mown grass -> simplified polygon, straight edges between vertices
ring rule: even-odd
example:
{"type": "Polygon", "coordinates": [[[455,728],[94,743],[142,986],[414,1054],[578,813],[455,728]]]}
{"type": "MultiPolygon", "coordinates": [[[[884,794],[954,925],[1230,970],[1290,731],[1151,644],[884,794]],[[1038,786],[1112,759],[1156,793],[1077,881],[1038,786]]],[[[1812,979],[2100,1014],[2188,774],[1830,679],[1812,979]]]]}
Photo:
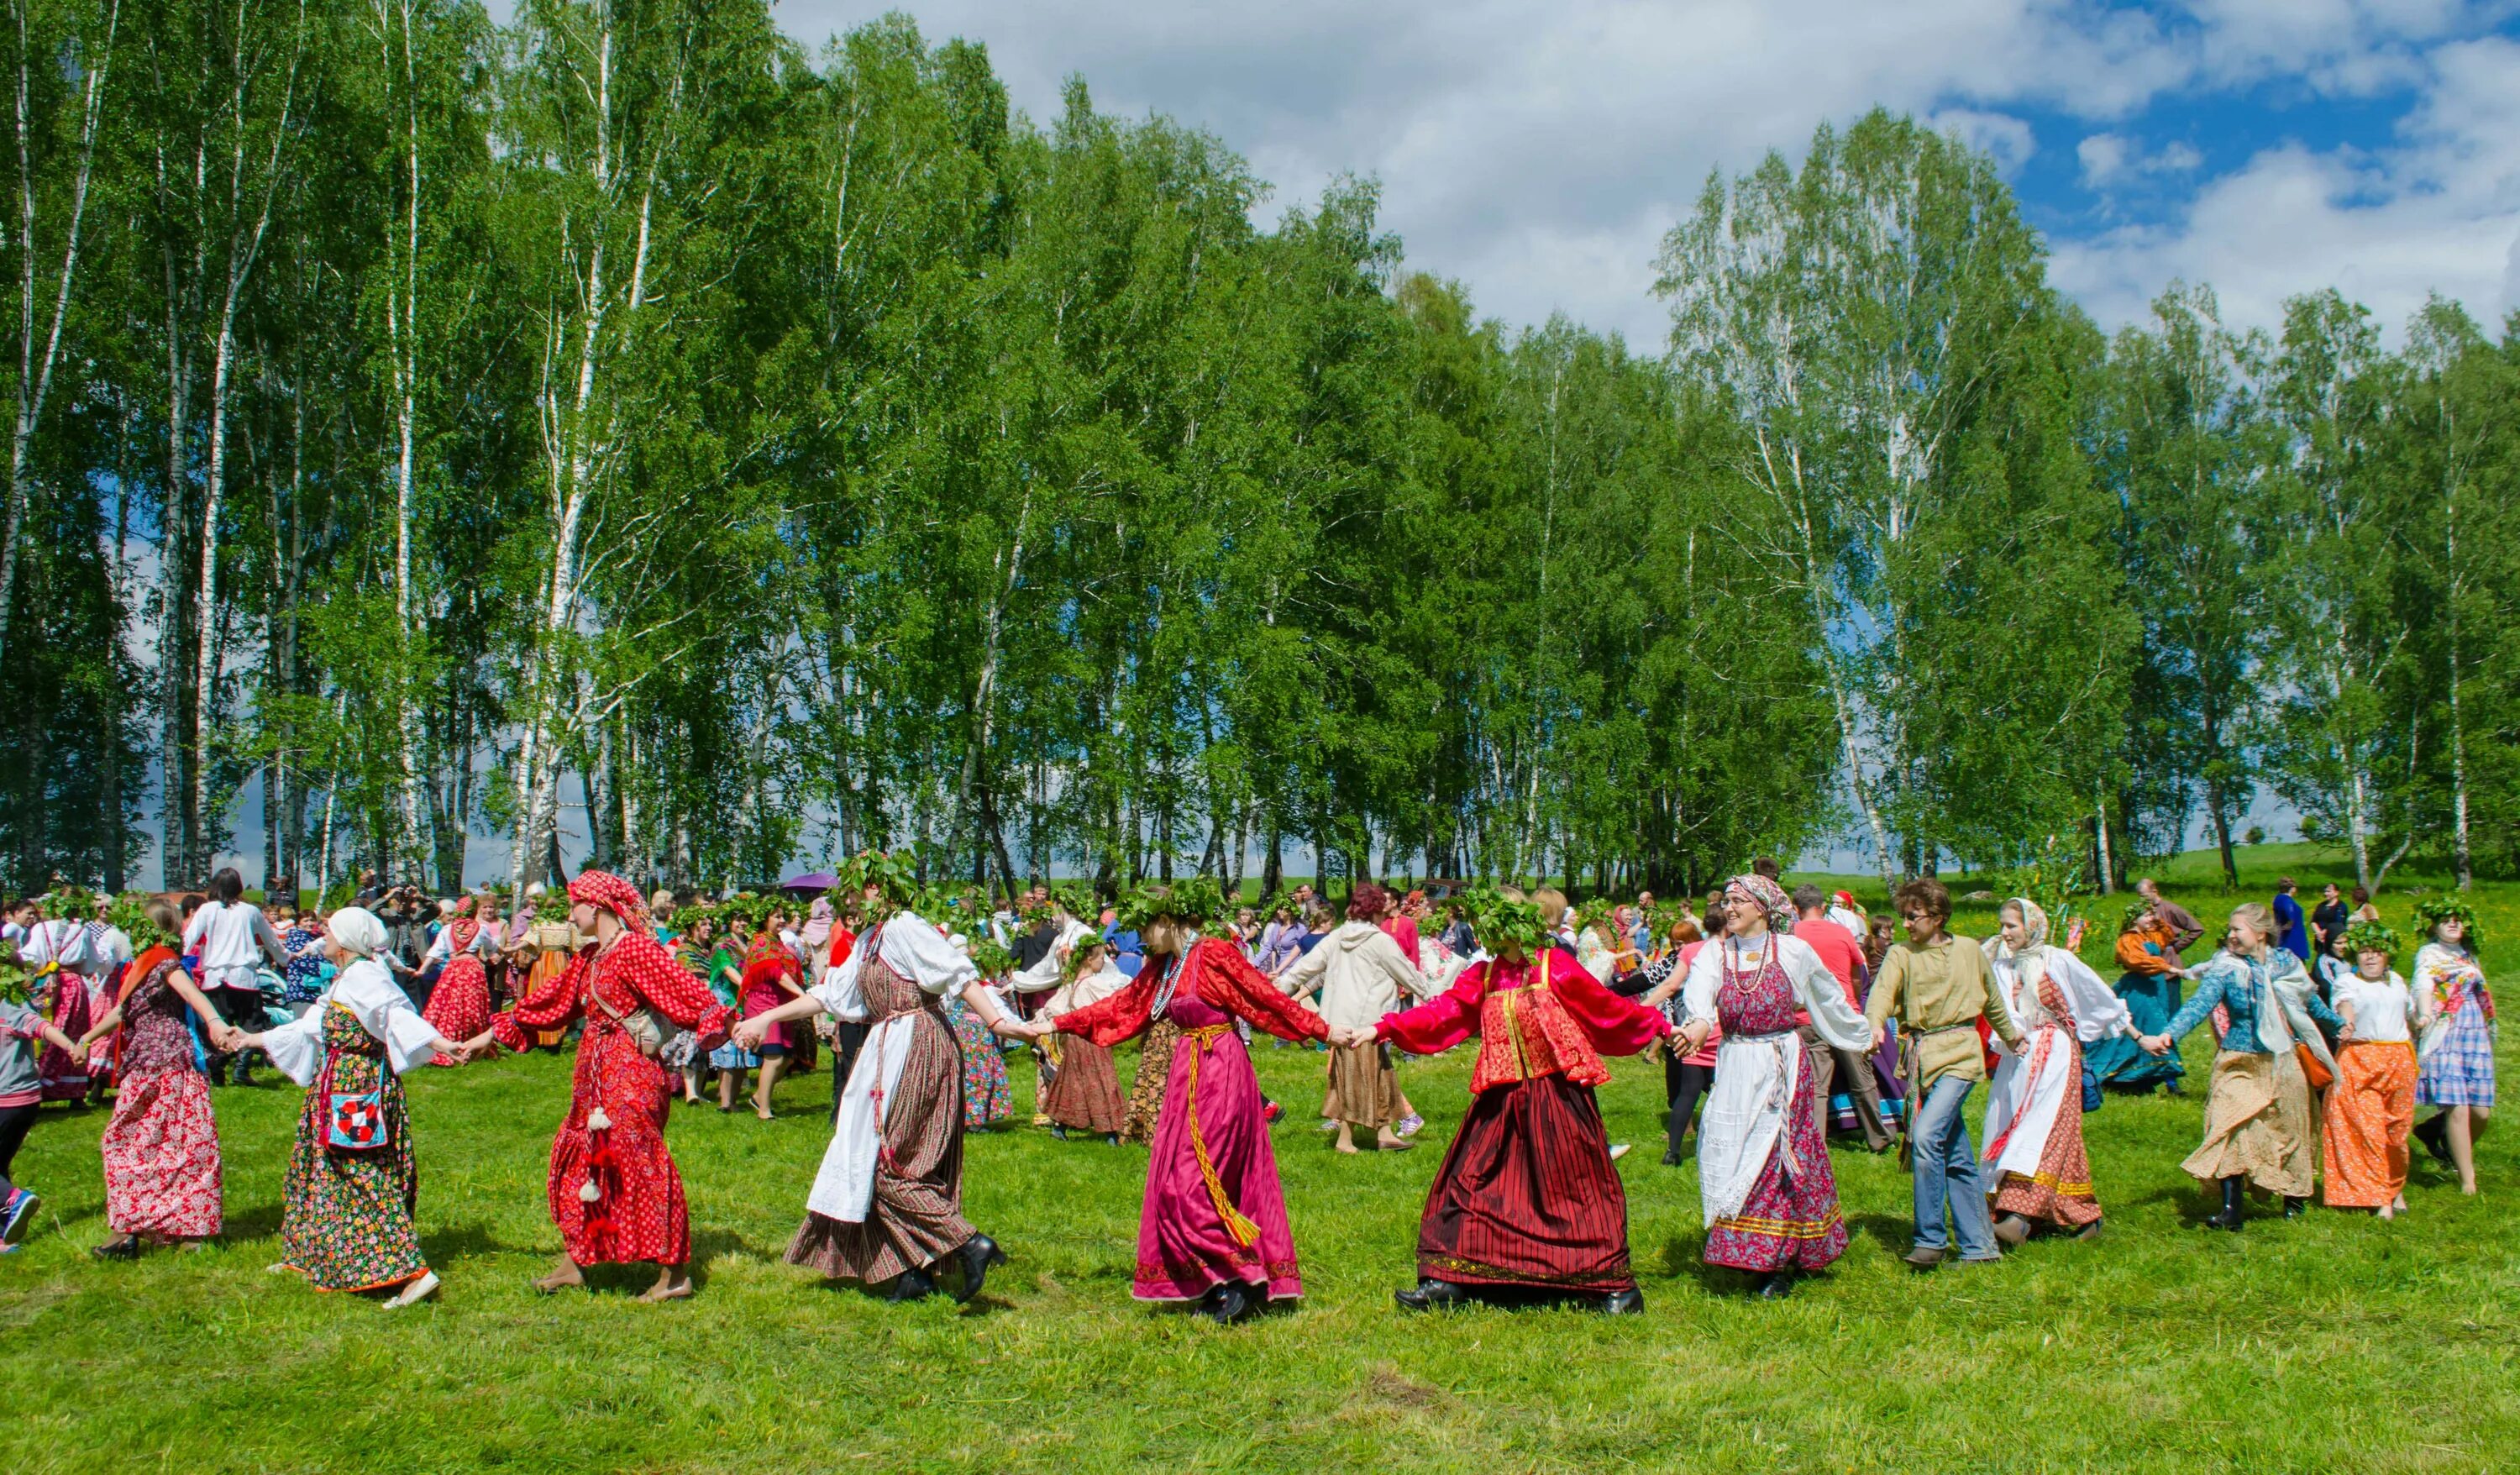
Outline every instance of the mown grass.
{"type": "MultiPolygon", "coordinates": [[[[701,1294],[681,1306],[633,1305],[644,1275],[614,1272],[592,1294],[543,1301],[525,1288],[558,1247],[542,1206],[543,1162],[567,1085],[564,1058],[516,1057],[414,1082],[425,1243],[448,1282],[441,1302],[393,1316],[262,1272],[276,1254],[279,1187],[298,1094],[285,1086],[220,1093],[230,1232],[215,1248],[107,1267],[84,1253],[105,1234],[95,1142],[104,1114],[47,1111],[19,1166],[48,1199],[31,1245],[0,1263],[0,1371],[11,1391],[0,1460],[8,1471],[622,1469],[1214,1470],[2479,1470],[2520,1463],[2514,1128],[2488,1137],[2478,1198],[2420,1164],[2405,1222],[2324,1212],[2226,1236],[2195,1228],[2206,1204],[2176,1165],[2197,1136],[2200,1099],[2112,1099],[2088,1127],[2110,1233],[2096,1243],[2036,1242],[1999,1267],[1913,1275],[1895,1259],[1908,1242],[1908,1181],[1891,1159],[1834,1154],[1856,1243],[1834,1272],[1778,1306],[1746,1301],[1734,1275],[1702,1269],[1694,1167],[1659,1167],[1657,1069],[1620,1061],[1602,1098],[1623,1161],[1646,1316],[1613,1320],[1563,1311],[1404,1319],[1388,1295],[1408,1280],[1421,1193],[1465,1104],[1468,1052],[1408,1066],[1404,1085],[1431,1120],[1419,1152],[1339,1159],[1313,1128],[1321,1056],[1262,1047],[1263,1082],[1293,1109],[1276,1137],[1308,1293],[1299,1311],[1230,1330],[1134,1306],[1127,1294],[1145,1152],[1055,1140],[1026,1126],[970,1140],[966,1205],[1015,1258],[979,1305],[893,1307],[823,1286],[779,1261],[825,1140],[826,1074],[784,1087],[777,1123],[680,1107],[670,1136],[690,1187],[701,1294]]],[[[2520,886],[2483,892],[2497,975],[2520,961],[2520,886]]],[[[2214,921],[2210,894],[2183,898],[2214,921]]]]}

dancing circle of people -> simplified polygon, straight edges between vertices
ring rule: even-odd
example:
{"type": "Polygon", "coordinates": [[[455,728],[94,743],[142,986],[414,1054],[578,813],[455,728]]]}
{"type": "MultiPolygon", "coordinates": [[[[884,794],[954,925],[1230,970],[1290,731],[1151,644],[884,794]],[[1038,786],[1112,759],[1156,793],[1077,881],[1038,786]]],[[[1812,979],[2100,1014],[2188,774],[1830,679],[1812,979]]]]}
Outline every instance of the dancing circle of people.
{"type": "Polygon", "coordinates": [[[2493,1014],[2472,910],[2454,895],[2424,899],[2412,987],[2392,968],[2403,943],[2370,907],[2322,906],[2314,976],[2298,910],[2240,905],[2208,962],[2182,961],[2204,929],[2147,881],[2120,923],[2113,989],[2027,897],[2001,902],[1995,938],[1953,935],[1949,891],[1927,878],[1896,891],[1904,942],[1809,885],[1790,895],[1764,865],[1654,938],[1626,909],[1588,911],[1576,936],[1560,892],[1470,891],[1443,935],[1423,935],[1385,887],[1358,882],[1336,926],[1320,906],[1258,929],[1206,878],[1138,888],[1109,916],[1143,950],[1133,977],[1106,937],[1061,907],[1023,959],[919,915],[906,862],[870,852],[838,878],[864,930],[834,935],[829,903],[816,902],[807,943],[771,920],[739,949],[698,925],[667,949],[637,887],[598,870],[568,881],[566,929],[509,1008],[494,1012],[470,905],[434,940],[435,988],[418,1009],[387,964],[387,925],[365,907],[333,912],[320,950],[333,973],[291,1023],[258,1028],[227,999],[260,948],[293,967],[319,950],[275,936],[227,871],[192,918],[151,903],[152,947],[102,978],[95,1011],[75,985],[74,936],[30,911],[10,918],[19,960],[59,982],[54,1010],[0,1003],[0,1240],[13,1248],[37,1197],[7,1178],[37,1102],[109,1045],[115,1098],[101,1142],[112,1261],[221,1231],[221,1160],[205,1066],[262,1055],[306,1092],[285,1179],[279,1272],[405,1307],[439,1290],[415,1228],[418,1175],[403,1075],[577,1038],[567,1109],[551,1147],[546,1195],[564,1251],[537,1291],[565,1291],[602,1264],[653,1264],[648,1302],[692,1296],[690,1215],[665,1130],[675,1091],[697,1103],[702,1059],[722,1072],[721,1110],[752,1068],[763,1117],[783,1060],[809,1047],[818,1015],[836,1045],[832,1131],[785,1259],[896,1301],[975,1297],[1008,1253],[962,1213],[967,1101],[1007,1088],[1000,1041],[1028,1043],[1042,1057],[1041,1117],[1054,1131],[1148,1144],[1132,1295],[1232,1322],[1303,1294],[1250,1032],[1328,1049],[1324,1119],[1341,1150],[1407,1150],[1421,1118],[1400,1091],[1391,1053],[1435,1054],[1476,1039],[1468,1107],[1427,1192],[1404,1310],[1569,1303],[1638,1313],[1624,1187],[1597,1096],[1609,1057],[1662,1051],[1670,1107],[1667,1165],[1694,1130],[1707,1264],[1745,1273],[1754,1295],[1780,1297],[1849,1246],[1827,1144],[1831,1115],[1912,1169],[1914,1267],[1992,1262],[2039,1234],[2096,1235],[2103,1226],[2083,1131],[2103,1091],[2184,1093],[2178,1042],[2211,1018],[2218,1032],[2200,1143],[2182,1166],[2217,1198],[2205,1227],[2239,1231],[2253,1191],[2294,1218],[2323,1179],[2328,1207],[2403,1215],[2412,1139],[2475,1189],[2474,1143],[2494,1105],[2493,1014]],[[1112,1048],[1144,1041],[1135,1089],[1122,1096],[1112,1048]],[[1988,1084],[1981,1151],[1961,1110],[1980,1082],[1988,1084]],[[1027,1019],[1007,995],[1050,995],[1027,1019]]]}

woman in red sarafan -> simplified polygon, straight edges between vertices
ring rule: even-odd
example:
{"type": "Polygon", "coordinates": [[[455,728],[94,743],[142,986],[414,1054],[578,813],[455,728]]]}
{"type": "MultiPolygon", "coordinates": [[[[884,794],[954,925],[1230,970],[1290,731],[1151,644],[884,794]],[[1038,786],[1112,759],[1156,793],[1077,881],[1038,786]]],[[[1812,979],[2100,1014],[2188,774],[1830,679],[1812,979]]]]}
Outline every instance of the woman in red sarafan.
{"type": "Polygon", "coordinates": [[[1195,1304],[1199,1313],[1225,1324],[1264,1302],[1300,1298],[1301,1281],[1258,1081],[1234,1021],[1293,1041],[1327,1039],[1328,1027],[1322,1016],[1284,995],[1228,941],[1196,937],[1196,926],[1215,914],[1220,900],[1193,882],[1134,899],[1148,963],[1131,985],[1090,1006],[1055,1017],[1052,1027],[1106,1050],[1167,1019],[1181,1030],[1153,1137],[1141,1219],[1133,1295],[1142,1301],[1195,1304]]]}
{"type": "MultiPolygon", "coordinates": [[[[487,972],[475,946],[481,931],[474,899],[466,899],[456,918],[447,924],[444,941],[450,956],[422,1014],[425,1020],[450,1042],[474,1038],[492,1019],[487,972]]],[[[431,1065],[451,1067],[462,1063],[455,1056],[440,1052],[433,1057],[431,1065]]]]}
{"type": "Polygon", "coordinates": [[[583,1283],[582,1268],[602,1263],[657,1262],[659,1278],[640,1299],[652,1302],[690,1297],[688,1213],[683,1184],[662,1137],[671,1095],[671,1078],[640,1046],[641,1013],[650,1010],[700,1036],[703,1050],[722,1040],[736,1015],[655,943],[639,891],[610,872],[587,871],[568,883],[574,924],[597,944],[571,961],[565,970],[494,1018],[491,1029],[468,1046],[490,1040],[515,1051],[531,1048],[531,1031],[551,1032],[583,1017],[568,1112],[554,1140],[547,1185],[550,1210],[566,1247],[562,1264],[534,1286],[547,1294],[583,1283]]]}
{"type": "Polygon", "coordinates": [[[1475,1301],[1519,1302],[1582,1298],[1612,1314],[1640,1312],[1643,1303],[1631,1270],[1624,1186],[1613,1165],[1594,1088],[1610,1079],[1602,1054],[1634,1054],[1673,1031],[1663,1014],[1610,992],[1566,953],[1544,943],[1536,908],[1508,900],[1488,903],[1475,925],[1498,956],[1466,969],[1450,989],[1418,1006],[1381,1018],[1370,1038],[1419,1054],[1441,1052],[1477,1032],[1482,1039],[1471,1081],[1472,1102],[1428,1192],[1418,1237],[1419,1285],[1396,1294],[1404,1310],[1428,1310],[1475,1301]]]}

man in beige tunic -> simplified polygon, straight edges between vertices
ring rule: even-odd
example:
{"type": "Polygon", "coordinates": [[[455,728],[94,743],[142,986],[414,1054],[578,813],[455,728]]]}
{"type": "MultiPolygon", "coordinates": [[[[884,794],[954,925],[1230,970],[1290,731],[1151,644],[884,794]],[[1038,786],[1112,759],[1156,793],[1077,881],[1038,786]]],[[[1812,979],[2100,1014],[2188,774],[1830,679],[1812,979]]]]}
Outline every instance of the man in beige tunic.
{"type": "Polygon", "coordinates": [[[1986,1078],[1983,1046],[1974,1026],[1981,1015],[2016,1050],[2022,1040],[1991,979],[1983,951],[1975,941],[1949,933],[1950,895],[1940,882],[1924,877],[1902,885],[1895,899],[1911,940],[1887,950],[1865,1008],[1878,1049],[1889,1017],[1900,1021],[1912,1122],[1914,1231],[1908,1262],[1923,1270],[1947,1259],[1954,1234],[1963,1263],[1993,1262],[2001,1258],[1962,1108],[1972,1086],[1986,1078]]]}

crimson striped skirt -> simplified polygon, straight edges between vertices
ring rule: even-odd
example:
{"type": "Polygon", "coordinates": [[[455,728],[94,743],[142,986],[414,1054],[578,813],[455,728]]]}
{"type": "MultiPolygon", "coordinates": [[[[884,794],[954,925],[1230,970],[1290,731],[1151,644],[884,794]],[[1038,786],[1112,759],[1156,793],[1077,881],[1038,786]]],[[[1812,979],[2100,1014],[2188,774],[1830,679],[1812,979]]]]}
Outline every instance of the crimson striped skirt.
{"type": "Polygon", "coordinates": [[[1552,1074],[1491,1089],[1476,1096],[1429,1190],[1418,1243],[1420,1276],[1461,1283],[1513,1285],[1604,1293],[1633,1287],[1623,1184],[1609,1158],[1607,1140],[1594,1091],[1552,1074]]]}

